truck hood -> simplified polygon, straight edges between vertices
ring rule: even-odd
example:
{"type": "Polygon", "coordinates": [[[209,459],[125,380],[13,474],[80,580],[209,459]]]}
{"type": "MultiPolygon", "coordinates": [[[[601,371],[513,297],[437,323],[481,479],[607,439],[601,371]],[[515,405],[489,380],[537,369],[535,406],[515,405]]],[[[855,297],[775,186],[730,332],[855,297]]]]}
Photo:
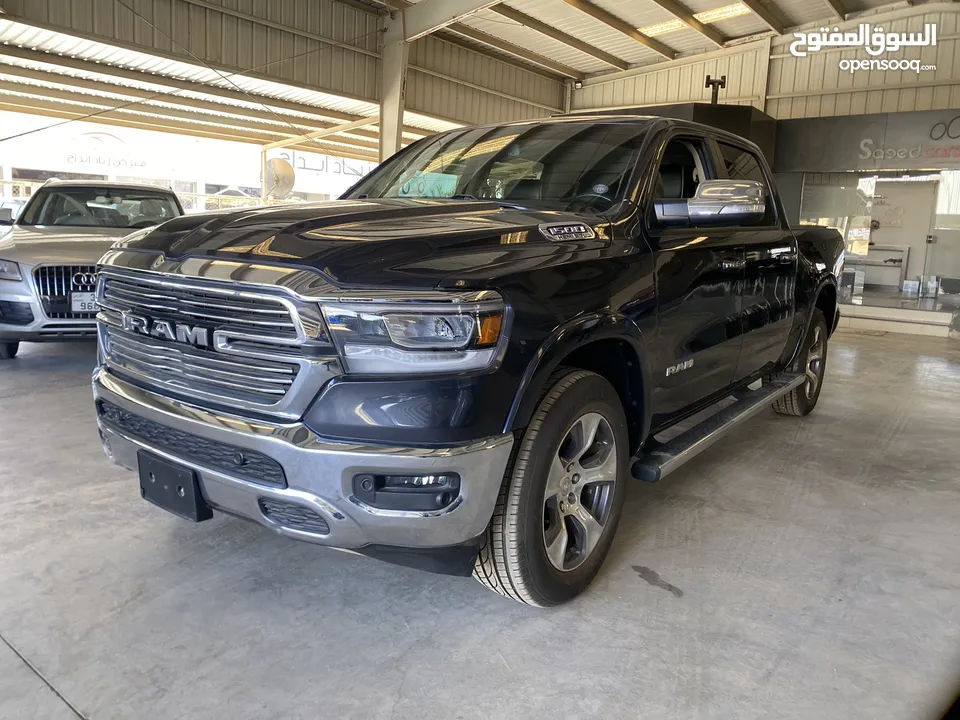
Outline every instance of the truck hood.
{"type": "Polygon", "coordinates": [[[34,265],[44,263],[73,264],[95,264],[116,241],[132,232],[129,228],[33,226],[15,225],[5,229],[0,227],[0,258],[17,262],[24,265],[34,265]]]}
{"type": "Polygon", "coordinates": [[[161,252],[168,258],[206,257],[309,268],[320,272],[338,286],[432,287],[461,273],[476,282],[479,275],[495,276],[504,266],[515,267],[533,258],[562,253],[567,257],[576,246],[603,247],[604,240],[560,242],[549,239],[538,227],[543,224],[581,223],[597,228],[600,217],[539,210],[506,208],[491,202],[420,199],[348,200],[270,208],[253,208],[234,212],[186,216],[168,221],[143,237],[120,245],[132,249],[161,252]]]}

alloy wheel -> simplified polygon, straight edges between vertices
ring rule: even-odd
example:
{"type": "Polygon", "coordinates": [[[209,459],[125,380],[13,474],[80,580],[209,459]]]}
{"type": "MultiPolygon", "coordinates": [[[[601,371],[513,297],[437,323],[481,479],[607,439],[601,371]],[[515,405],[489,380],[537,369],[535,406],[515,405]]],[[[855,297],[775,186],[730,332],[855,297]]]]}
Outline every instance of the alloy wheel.
{"type": "Polygon", "coordinates": [[[555,569],[566,572],[576,569],[587,559],[598,545],[606,524],[610,519],[617,476],[617,451],[615,437],[608,421],[600,413],[586,413],[576,420],[567,431],[551,461],[543,503],[543,536],[547,557],[555,569]]]}
{"type": "Polygon", "coordinates": [[[805,386],[805,393],[808,400],[812,400],[815,396],[823,377],[825,344],[821,326],[817,325],[813,329],[813,340],[807,353],[805,372],[806,377],[805,386]]]}

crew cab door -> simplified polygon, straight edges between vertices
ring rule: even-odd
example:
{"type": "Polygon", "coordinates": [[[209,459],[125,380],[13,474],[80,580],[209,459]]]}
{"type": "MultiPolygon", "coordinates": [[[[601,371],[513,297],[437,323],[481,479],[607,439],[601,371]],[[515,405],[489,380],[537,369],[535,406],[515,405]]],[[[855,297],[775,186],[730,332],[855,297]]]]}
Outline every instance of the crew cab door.
{"type": "Polygon", "coordinates": [[[762,159],[751,149],[732,140],[722,139],[712,144],[717,154],[716,168],[722,179],[758,181],[766,186],[766,211],[764,219],[755,225],[729,228],[733,240],[743,247],[745,264],[743,283],[741,324],[742,346],[734,380],[738,381],[773,368],[783,353],[793,323],[795,287],[797,268],[797,244],[793,234],[782,221],[775,198],[774,186],[762,159]]]}
{"type": "Polygon", "coordinates": [[[645,208],[648,238],[655,257],[655,275],[658,303],[658,334],[651,373],[654,380],[651,396],[652,425],[655,429],[728,387],[733,381],[740,353],[741,304],[740,295],[745,263],[742,237],[726,228],[682,227],[663,227],[658,224],[653,204],[660,199],[692,199],[700,180],[715,178],[715,152],[706,139],[679,136],[666,141],[659,156],[653,190],[645,208]]]}

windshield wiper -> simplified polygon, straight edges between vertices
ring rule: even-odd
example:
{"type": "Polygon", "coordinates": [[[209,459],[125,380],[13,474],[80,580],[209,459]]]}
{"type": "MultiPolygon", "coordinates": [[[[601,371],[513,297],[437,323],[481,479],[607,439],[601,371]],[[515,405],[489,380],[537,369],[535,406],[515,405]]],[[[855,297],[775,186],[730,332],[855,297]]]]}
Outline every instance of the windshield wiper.
{"type": "Polygon", "coordinates": [[[504,208],[515,209],[524,209],[524,206],[508,202],[494,198],[478,198],[469,194],[455,194],[446,199],[486,202],[494,203],[504,208]]]}

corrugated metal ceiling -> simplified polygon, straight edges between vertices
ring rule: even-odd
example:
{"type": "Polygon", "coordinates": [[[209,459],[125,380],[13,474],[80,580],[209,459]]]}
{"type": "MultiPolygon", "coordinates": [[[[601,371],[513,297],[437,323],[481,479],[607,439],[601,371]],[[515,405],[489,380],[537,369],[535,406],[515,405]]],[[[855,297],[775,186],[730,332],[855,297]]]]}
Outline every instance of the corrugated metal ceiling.
{"type": "MultiPolygon", "coordinates": [[[[30,59],[7,53],[0,54],[0,104],[34,103],[38,108],[54,112],[66,112],[71,108],[87,113],[107,109],[114,118],[162,118],[165,111],[186,128],[192,127],[213,129],[225,121],[254,138],[262,134],[264,143],[305,130],[298,123],[308,121],[331,124],[342,121],[343,114],[354,116],[376,116],[380,110],[376,103],[238,74],[230,74],[214,69],[78,37],[9,20],[0,16],[0,44],[30,51],[30,59]],[[213,109],[178,103],[181,98],[215,104],[213,109]],[[172,84],[175,80],[196,83],[200,89],[185,89],[172,84]],[[96,89],[81,87],[70,79],[98,84],[96,89]],[[90,64],[86,69],[65,65],[65,57],[76,64],[90,64]],[[116,70],[133,71],[136,75],[118,76],[116,70]],[[158,97],[144,97],[144,92],[156,93],[158,97]],[[233,93],[234,97],[217,92],[233,93]]],[[[405,125],[424,132],[404,131],[405,142],[420,136],[454,127],[458,124],[408,111],[405,115],[405,125]]],[[[323,138],[324,145],[340,145],[354,141],[353,150],[375,147],[377,125],[368,126],[364,137],[355,132],[323,138]]]]}
{"type": "MultiPolygon", "coordinates": [[[[660,55],[606,24],[560,0],[511,0],[502,4],[547,24],[559,32],[594,46],[636,68],[664,61],[660,55]]],[[[517,45],[588,75],[610,72],[612,67],[603,61],[504,17],[491,8],[462,19],[461,23],[517,45]]],[[[825,23],[837,20],[827,0],[758,0],[774,18],[788,29],[810,23],[825,23]]],[[[590,0],[591,3],[637,30],[677,19],[652,0],[590,0]]],[[[756,13],[750,11],[739,15],[711,22],[708,24],[728,41],[774,33],[756,13]]],[[[657,40],[683,57],[716,50],[717,45],[693,29],[685,28],[654,36],[657,40]]],[[[733,4],[737,0],[680,0],[679,4],[691,13],[710,11],[733,4]]],[[[849,14],[892,3],[888,0],[842,0],[849,14]]],[[[394,4],[398,0],[382,0],[381,4],[394,4]]]]}

